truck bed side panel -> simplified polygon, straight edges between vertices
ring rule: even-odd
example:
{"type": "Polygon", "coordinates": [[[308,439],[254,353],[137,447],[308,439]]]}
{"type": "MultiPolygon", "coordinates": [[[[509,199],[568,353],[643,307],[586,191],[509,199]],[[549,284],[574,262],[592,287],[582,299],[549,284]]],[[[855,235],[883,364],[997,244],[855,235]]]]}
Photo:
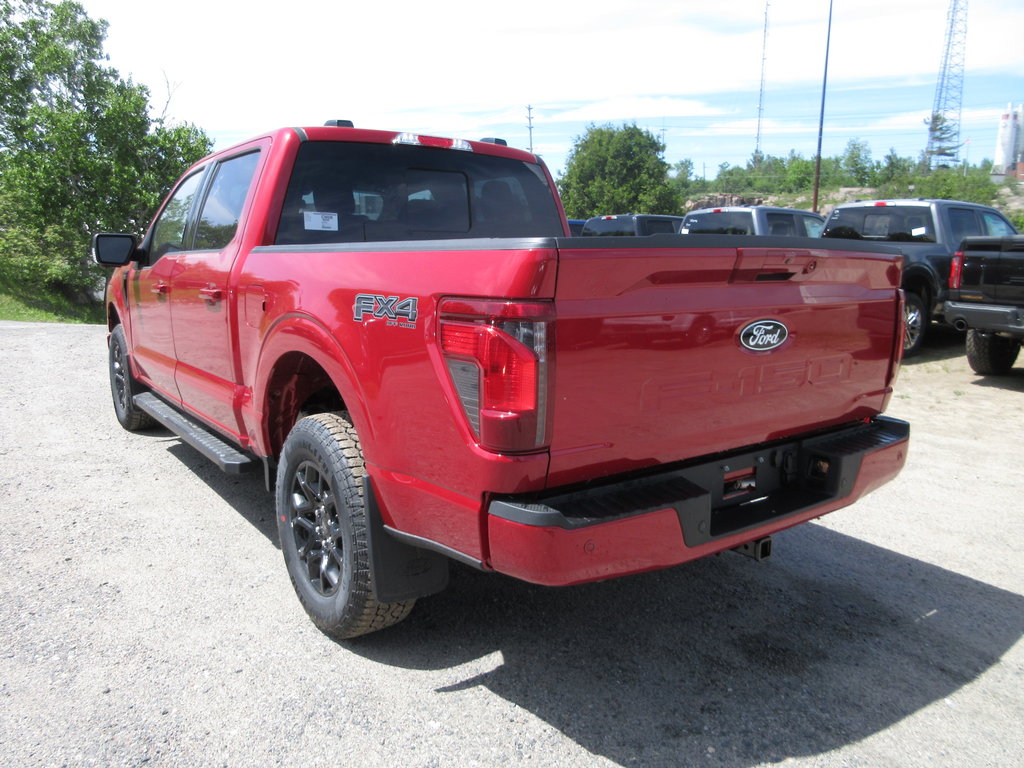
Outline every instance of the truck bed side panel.
{"type": "MultiPolygon", "coordinates": [[[[330,244],[321,246],[256,248],[248,257],[238,281],[244,322],[240,330],[244,379],[256,383],[248,417],[254,429],[267,422],[273,394],[266,385],[275,366],[305,337],[323,339],[321,346],[332,350],[317,360],[347,396],[360,437],[368,469],[379,495],[385,523],[409,534],[433,540],[480,560],[485,556],[481,523],[482,489],[510,493],[543,487],[549,461],[546,452],[522,457],[498,456],[479,449],[461,414],[435,343],[437,303],[446,295],[550,299],[554,290],[556,255],[551,241],[464,241],[448,243],[330,244]],[[283,331],[290,338],[276,342],[283,331]]],[[[264,435],[256,442],[264,453],[274,453],[273,437],[264,435]]],[[[315,343],[307,353],[315,356],[315,343]]]]}

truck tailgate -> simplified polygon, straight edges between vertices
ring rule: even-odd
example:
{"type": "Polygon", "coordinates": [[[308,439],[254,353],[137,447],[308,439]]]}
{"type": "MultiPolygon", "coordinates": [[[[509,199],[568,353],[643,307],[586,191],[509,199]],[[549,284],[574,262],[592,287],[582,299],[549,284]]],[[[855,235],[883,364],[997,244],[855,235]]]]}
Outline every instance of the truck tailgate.
{"type": "Polygon", "coordinates": [[[647,247],[601,237],[593,246],[576,240],[560,240],[557,284],[553,414],[549,487],[705,456],[855,421],[881,413],[889,399],[896,366],[892,361],[901,335],[898,293],[900,261],[892,252],[759,245],[730,247],[726,238],[707,238],[712,244],[664,248],[665,238],[647,247]]]}

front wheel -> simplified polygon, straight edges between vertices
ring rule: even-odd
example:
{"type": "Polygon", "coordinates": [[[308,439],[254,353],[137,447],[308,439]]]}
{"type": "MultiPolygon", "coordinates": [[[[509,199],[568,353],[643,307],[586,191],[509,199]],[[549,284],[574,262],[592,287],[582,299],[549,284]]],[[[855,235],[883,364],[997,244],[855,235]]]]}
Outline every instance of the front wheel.
{"type": "Polygon", "coordinates": [[[365,469],[357,435],[353,426],[344,414],[323,413],[301,419],[290,432],[281,454],[278,470],[276,496],[277,518],[281,547],[289,575],[301,603],[316,626],[327,635],[339,639],[351,638],[385,628],[404,619],[412,609],[415,599],[385,604],[376,600],[371,583],[366,513],[363,502],[362,480],[365,469]]]}
{"type": "Polygon", "coordinates": [[[926,303],[920,295],[908,290],[905,294],[904,313],[905,328],[904,333],[904,356],[909,357],[919,352],[923,344],[929,325],[929,320],[926,303]]]}
{"type": "Polygon", "coordinates": [[[1003,337],[971,329],[967,331],[966,346],[966,353],[969,364],[973,371],[980,375],[1003,375],[1009,372],[1017,358],[1021,345],[1021,340],[1003,337]]]}
{"type": "Polygon", "coordinates": [[[123,428],[129,431],[136,431],[153,426],[155,422],[151,416],[135,406],[133,397],[143,390],[132,375],[128,358],[126,337],[122,325],[117,325],[111,333],[108,348],[108,367],[112,397],[116,417],[123,428]]]}

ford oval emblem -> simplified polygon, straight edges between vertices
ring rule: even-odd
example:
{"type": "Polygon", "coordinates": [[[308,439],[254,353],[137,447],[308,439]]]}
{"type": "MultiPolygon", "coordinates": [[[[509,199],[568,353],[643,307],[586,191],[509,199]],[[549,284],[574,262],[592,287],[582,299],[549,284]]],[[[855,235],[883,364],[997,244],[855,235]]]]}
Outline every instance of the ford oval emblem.
{"type": "Polygon", "coordinates": [[[754,351],[768,351],[778,348],[788,339],[789,333],[788,328],[780,321],[764,319],[752,322],[747,325],[741,330],[739,339],[744,348],[754,351]]]}

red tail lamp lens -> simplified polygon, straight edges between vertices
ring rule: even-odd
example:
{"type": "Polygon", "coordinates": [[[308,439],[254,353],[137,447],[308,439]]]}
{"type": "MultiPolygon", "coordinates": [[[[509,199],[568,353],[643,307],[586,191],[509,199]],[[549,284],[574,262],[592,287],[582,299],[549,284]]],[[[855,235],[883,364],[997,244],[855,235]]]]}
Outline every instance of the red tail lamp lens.
{"type": "Polygon", "coordinates": [[[962,252],[956,252],[951,261],[950,273],[948,283],[948,287],[952,289],[960,289],[962,281],[962,273],[964,257],[962,252]]]}
{"type": "Polygon", "coordinates": [[[469,424],[484,447],[501,452],[522,452],[540,449],[545,444],[547,391],[548,345],[550,305],[538,303],[515,303],[463,300],[448,300],[442,303],[439,340],[450,378],[469,424]]]}

